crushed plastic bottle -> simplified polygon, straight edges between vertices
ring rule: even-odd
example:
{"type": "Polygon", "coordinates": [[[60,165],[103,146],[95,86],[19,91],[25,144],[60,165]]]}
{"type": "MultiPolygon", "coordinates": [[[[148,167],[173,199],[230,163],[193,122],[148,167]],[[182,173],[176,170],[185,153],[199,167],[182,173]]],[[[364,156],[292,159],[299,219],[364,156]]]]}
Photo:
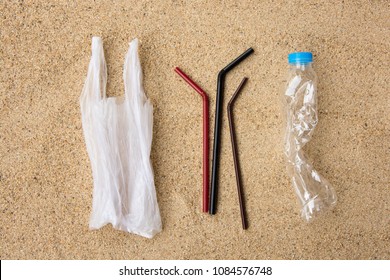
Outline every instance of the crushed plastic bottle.
{"type": "Polygon", "coordinates": [[[289,65],[289,74],[287,82],[287,87],[284,95],[287,117],[287,125],[285,137],[285,153],[287,161],[287,169],[297,196],[301,206],[301,215],[303,219],[309,222],[320,214],[329,210],[335,206],[337,199],[333,188],[330,183],[315,170],[312,165],[307,159],[302,149],[311,138],[318,121],[316,88],[317,84],[317,77],[312,66],[313,58],[310,52],[290,53],[288,57],[289,65]]]}

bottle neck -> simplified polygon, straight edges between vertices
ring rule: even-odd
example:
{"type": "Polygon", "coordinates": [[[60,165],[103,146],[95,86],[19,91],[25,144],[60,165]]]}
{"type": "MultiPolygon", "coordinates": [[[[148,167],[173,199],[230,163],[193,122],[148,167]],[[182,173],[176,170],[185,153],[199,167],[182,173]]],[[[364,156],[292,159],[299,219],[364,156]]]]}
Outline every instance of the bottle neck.
{"type": "Polygon", "coordinates": [[[289,65],[290,69],[294,69],[303,71],[312,69],[312,62],[308,62],[310,63],[290,63],[289,65]]]}

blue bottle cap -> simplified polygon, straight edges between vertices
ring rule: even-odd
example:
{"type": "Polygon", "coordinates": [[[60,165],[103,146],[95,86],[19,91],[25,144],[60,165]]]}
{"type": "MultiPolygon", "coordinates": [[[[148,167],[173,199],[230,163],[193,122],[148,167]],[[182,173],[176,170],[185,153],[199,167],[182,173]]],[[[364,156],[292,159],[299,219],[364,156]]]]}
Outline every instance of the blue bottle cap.
{"type": "Polygon", "coordinates": [[[291,64],[307,64],[312,62],[313,60],[313,56],[311,52],[298,52],[294,53],[290,53],[288,56],[288,62],[291,64]]]}

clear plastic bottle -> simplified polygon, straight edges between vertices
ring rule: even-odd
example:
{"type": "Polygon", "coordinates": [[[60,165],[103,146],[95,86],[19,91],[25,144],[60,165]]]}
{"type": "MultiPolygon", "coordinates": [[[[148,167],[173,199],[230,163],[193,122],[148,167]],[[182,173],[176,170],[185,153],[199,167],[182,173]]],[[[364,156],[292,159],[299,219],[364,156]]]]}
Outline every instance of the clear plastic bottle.
{"type": "Polygon", "coordinates": [[[288,57],[289,65],[289,73],[287,83],[287,87],[284,96],[286,106],[287,120],[287,125],[285,137],[285,153],[287,161],[287,169],[297,196],[301,206],[301,215],[304,220],[310,221],[320,214],[332,208],[336,203],[337,199],[333,188],[328,181],[317,172],[306,158],[302,149],[306,143],[308,143],[318,122],[316,86],[317,84],[317,77],[313,69],[312,64],[313,58],[310,52],[290,53],[288,57]]]}

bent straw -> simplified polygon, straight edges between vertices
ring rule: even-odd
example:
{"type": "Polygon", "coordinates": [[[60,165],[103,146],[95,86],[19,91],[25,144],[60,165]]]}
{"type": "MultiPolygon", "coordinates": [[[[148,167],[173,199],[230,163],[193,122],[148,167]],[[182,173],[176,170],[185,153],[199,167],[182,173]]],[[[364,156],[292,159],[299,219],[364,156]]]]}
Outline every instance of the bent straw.
{"type": "Polygon", "coordinates": [[[235,136],[234,121],[233,116],[233,105],[236,98],[245,84],[247,80],[245,76],[228,103],[227,108],[230,132],[232,148],[234,164],[236,179],[237,188],[239,203],[240,211],[241,215],[242,227],[244,230],[247,229],[247,225],[246,214],[243,191],[241,183],[241,175],[239,163],[238,154],[235,136]]]}
{"type": "Polygon", "coordinates": [[[203,206],[202,208],[203,212],[208,212],[208,205],[209,187],[208,183],[209,173],[209,143],[208,139],[209,131],[209,103],[207,94],[191,79],[177,66],[174,70],[193,88],[201,95],[203,102],[203,206]]]}
{"type": "Polygon", "coordinates": [[[217,86],[216,104],[215,115],[214,138],[213,157],[212,164],[211,187],[210,193],[209,212],[212,216],[216,213],[216,209],[218,188],[218,177],[220,157],[220,136],[222,127],[221,125],[222,117],[222,113],[221,108],[223,101],[224,82],[226,74],[246,58],[255,51],[251,47],[220,71],[218,75],[217,86]]]}

